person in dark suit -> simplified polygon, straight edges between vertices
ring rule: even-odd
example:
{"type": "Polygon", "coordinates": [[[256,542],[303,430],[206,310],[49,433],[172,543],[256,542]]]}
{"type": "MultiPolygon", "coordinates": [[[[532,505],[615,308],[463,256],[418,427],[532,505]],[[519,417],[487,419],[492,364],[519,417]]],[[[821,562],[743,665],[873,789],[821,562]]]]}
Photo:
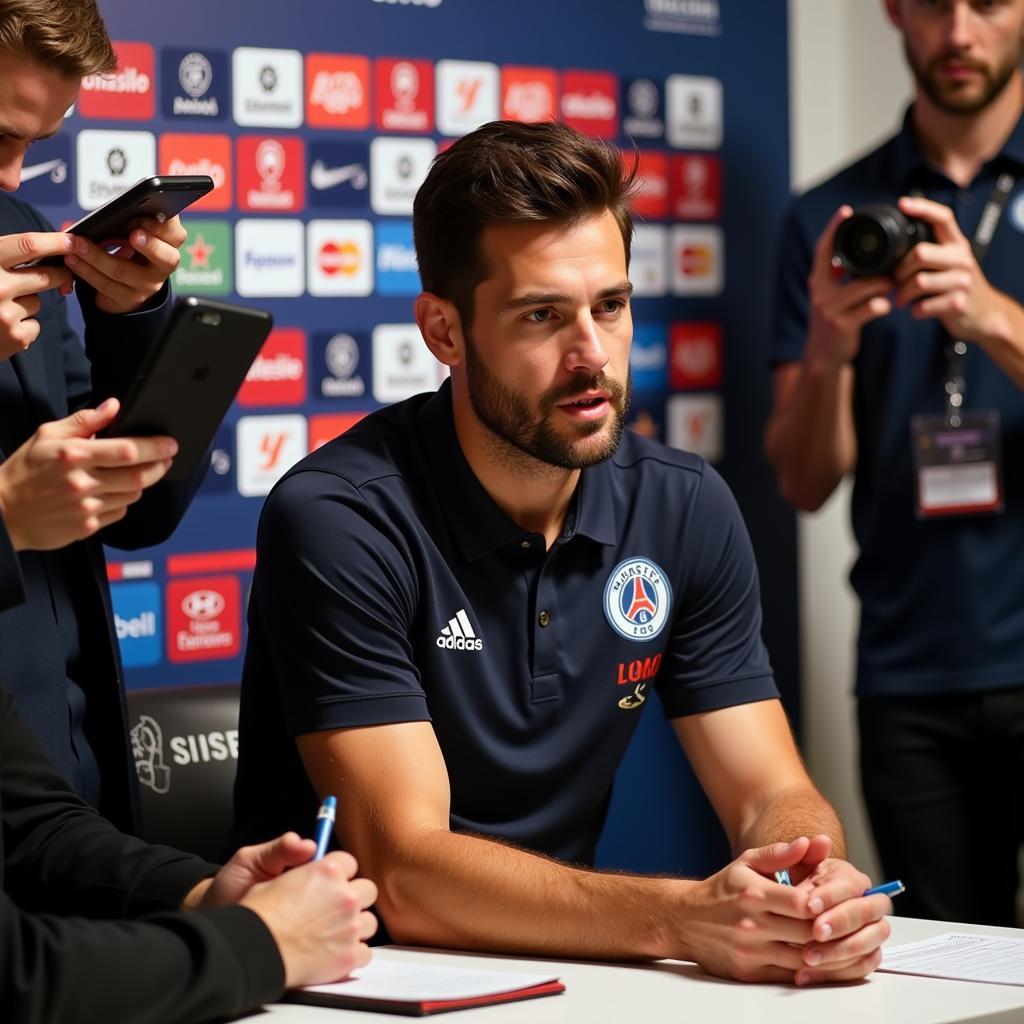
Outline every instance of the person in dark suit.
{"type": "MultiPolygon", "coordinates": [[[[161,542],[174,529],[198,484],[198,476],[185,484],[160,484],[176,449],[171,438],[99,440],[92,435],[115,418],[118,402],[104,400],[123,395],[162,324],[170,303],[168,278],[178,264],[185,233],[178,219],[142,222],[131,232],[129,259],[119,258],[84,240],[56,232],[35,210],[10,195],[0,195],[0,460],[0,592],[13,606],[0,614],[0,641],[6,677],[22,715],[73,788],[122,830],[137,829],[136,782],[127,737],[122,677],[101,543],[132,549],[161,542]],[[86,324],[84,348],[68,324],[66,300],[74,288],[86,324]],[[63,265],[23,267],[26,260],[57,255],[63,265]],[[59,428],[51,423],[76,413],[59,428]]],[[[0,190],[15,191],[30,142],[57,132],[84,76],[114,71],[117,61],[94,0],[0,0],[0,190]]]]}
{"type": "Polygon", "coordinates": [[[18,715],[10,692],[0,693],[0,1021],[61,1023],[130,1020],[139,1024],[190,1024],[233,1016],[279,998],[286,987],[334,981],[369,961],[368,940],[377,924],[367,909],[377,896],[374,883],[356,877],[356,862],[348,853],[336,852],[309,864],[316,844],[290,832],[268,843],[240,850],[223,869],[167,847],[149,845],[117,831],[70,790],[18,715]]]}

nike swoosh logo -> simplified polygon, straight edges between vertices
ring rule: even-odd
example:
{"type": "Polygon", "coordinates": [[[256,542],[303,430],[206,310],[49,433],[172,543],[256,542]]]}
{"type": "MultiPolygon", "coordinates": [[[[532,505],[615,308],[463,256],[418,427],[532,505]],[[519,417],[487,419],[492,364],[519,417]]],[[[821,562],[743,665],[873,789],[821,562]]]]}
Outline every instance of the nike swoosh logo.
{"type": "Polygon", "coordinates": [[[51,172],[65,163],[60,157],[40,164],[29,167],[23,166],[20,173],[20,182],[28,181],[51,172]]]}
{"type": "Polygon", "coordinates": [[[335,168],[329,168],[320,160],[316,160],[312,166],[310,174],[310,180],[314,189],[321,190],[330,189],[350,180],[354,189],[359,190],[365,189],[367,182],[367,174],[363,165],[358,163],[346,165],[335,168]]]}

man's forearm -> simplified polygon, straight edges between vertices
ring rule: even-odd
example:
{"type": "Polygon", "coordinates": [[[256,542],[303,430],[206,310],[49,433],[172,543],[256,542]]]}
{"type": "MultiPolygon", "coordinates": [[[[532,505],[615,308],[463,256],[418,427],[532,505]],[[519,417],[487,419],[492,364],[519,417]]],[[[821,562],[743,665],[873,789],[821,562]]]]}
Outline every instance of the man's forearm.
{"type": "Polygon", "coordinates": [[[831,856],[845,859],[845,834],[836,812],[813,786],[783,789],[768,800],[755,819],[739,838],[735,852],[779,842],[788,842],[800,836],[828,835],[832,841],[831,856]]]}
{"type": "Polygon", "coordinates": [[[1018,388],[1024,391],[1024,307],[1003,293],[996,293],[998,302],[989,319],[989,328],[984,337],[979,337],[977,341],[990,357],[1011,379],[1018,388]]]}
{"type": "Polygon", "coordinates": [[[682,924],[687,896],[698,883],[689,880],[632,876],[581,869],[486,838],[434,829],[377,876],[380,889],[378,905],[389,933],[399,942],[545,956],[570,956],[612,960],[645,960],[671,956],[691,958],[682,924]]]}
{"type": "Polygon", "coordinates": [[[855,444],[852,415],[852,367],[828,367],[806,359],[799,367],[799,377],[791,394],[780,401],[777,395],[775,409],[765,431],[765,452],[775,471],[781,492],[791,504],[805,511],[813,511],[825,501],[852,466],[855,444]]]}

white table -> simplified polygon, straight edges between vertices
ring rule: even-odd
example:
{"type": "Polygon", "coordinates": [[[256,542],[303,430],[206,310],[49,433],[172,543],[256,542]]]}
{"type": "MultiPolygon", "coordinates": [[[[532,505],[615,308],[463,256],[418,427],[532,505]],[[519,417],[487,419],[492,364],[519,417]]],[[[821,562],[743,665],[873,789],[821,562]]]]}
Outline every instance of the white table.
{"type": "MultiPolygon", "coordinates": [[[[950,1024],[969,1021],[990,1024],[1024,1024],[1024,987],[971,983],[880,973],[858,984],[802,989],[779,985],[748,985],[711,978],[694,965],[673,960],[644,965],[620,965],[494,957],[382,947],[374,955],[394,959],[425,958],[440,964],[558,975],[567,987],[565,993],[551,997],[438,1015],[438,1019],[457,1024],[680,1024],[950,1024]]],[[[414,1019],[376,1013],[333,1010],[276,1003],[265,1010],[279,1024],[382,1024],[387,1020],[414,1019]]],[[[1024,938],[1024,931],[893,918],[893,944],[920,940],[951,930],[1024,938]]]]}

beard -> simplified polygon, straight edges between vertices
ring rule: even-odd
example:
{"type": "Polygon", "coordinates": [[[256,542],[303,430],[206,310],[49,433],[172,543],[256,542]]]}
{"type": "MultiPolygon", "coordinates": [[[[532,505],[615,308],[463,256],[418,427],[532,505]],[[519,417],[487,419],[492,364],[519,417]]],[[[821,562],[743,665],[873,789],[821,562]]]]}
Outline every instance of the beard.
{"type": "Polygon", "coordinates": [[[980,112],[993,102],[1007,86],[1021,60],[1022,50],[1021,46],[1001,64],[991,67],[982,62],[964,57],[954,51],[948,51],[925,64],[912,53],[908,41],[904,36],[904,52],[916,82],[936,107],[946,113],[967,116],[980,112]],[[982,74],[983,86],[980,93],[960,94],[956,89],[942,84],[940,67],[952,58],[982,74]]]}
{"type": "Polygon", "coordinates": [[[631,377],[627,376],[625,384],[604,374],[577,374],[565,384],[546,391],[533,407],[527,398],[498,379],[484,364],[470,335],[466,332],[466,376],[469,399],[476,416],[490,431],[507,454],[524,455],[549,466],[571,470],[584,469],[608,459],[617,449],[621,440],[632,391],[631,377]],[[606,389],[610,395],[611,414],[599,420],[572,424],[572,436],[560,434],[551,423],[551,415],[560,401],[591,389],[606,389]],[[594,436],[594,443],[589,445],[579,443],[594,436]]]}

